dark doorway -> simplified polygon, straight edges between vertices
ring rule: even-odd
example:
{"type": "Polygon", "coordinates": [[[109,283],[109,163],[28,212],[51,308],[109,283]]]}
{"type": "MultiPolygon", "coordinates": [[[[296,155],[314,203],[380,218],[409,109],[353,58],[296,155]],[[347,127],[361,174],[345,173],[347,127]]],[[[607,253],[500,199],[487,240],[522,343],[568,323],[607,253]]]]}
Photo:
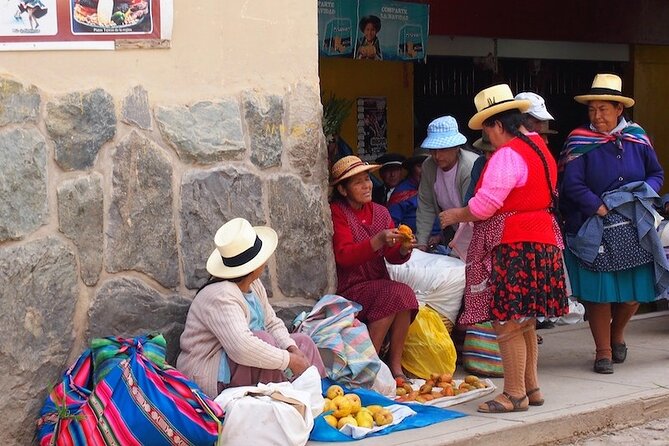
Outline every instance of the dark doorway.
{"type": "Polygon", "coordinates": [[[619,74],[623,79],[624,86],[631,85],[631,81],[625,83],[630,63],[622,62],[551,60],[541,59],[498,59],[496,63],[490,59],[465,57],[432,57],[428,58],[427,63],[415,65],[414,77],[415,145],[420,144],[425,137],[427,125],[436,117],[449,114],[457,119],[461,132],[467,136],[469,141],[473,141],[481,135],[469,129],[466,123],[475,112],[473,100],[476,93],[482,89],[497,83],[508,83],[514,93],[525,91],[535,92],[544,97],[549,111],[557,120],[550,126],[559,132],[551,137],[549,146],[556,157],[568,133],[575,128],[587,122],[587,109],[573,100],[573,96],[585,93],[590,87],[595,74],[605,72],[619,74]]]}

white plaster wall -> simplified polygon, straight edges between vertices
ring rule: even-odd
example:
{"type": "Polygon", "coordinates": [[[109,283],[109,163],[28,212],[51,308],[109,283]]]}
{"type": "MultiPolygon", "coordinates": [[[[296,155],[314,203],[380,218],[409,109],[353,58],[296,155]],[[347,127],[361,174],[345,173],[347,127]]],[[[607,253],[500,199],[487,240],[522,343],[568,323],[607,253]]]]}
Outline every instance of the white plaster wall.
{"type": "Polygon", "coordinates": [[[148,91],[152,102],[188,102],[237,93],[242,90],[251,88],[270,93],[282,93],[289,86],[302,82],[318,91],[317,2],[308,0],[174,0],[174,17],[171,49],[143,49],[104,51],[48,51],[4,52],[0,54],[0,73],[56,94],[102,87],[115,97],[123,97],[131,86],[141,85],[148,91]]]}

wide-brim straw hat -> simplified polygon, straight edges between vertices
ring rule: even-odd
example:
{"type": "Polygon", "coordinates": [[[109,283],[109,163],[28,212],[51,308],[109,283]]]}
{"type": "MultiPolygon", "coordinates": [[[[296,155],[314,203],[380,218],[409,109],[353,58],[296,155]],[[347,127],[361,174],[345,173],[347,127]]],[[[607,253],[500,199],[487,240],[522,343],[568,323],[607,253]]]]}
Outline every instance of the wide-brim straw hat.
{"type": "Polygon", "coordinates": [[[477,112],[469,121],[468,126],[474,130],[481,130],[483,122],[490,117],[505,111],[513,109],[517,109],[523,113],[529,109],[531,104],[529,100],[516,100],[508,84],[500,84],[485,89],[478,93],[474,98],[474,102],[477,112]]]}
{"type": "Polygon", "coordinates": [[[340,159],[331,167],[330,186],[334,186],[345,179],[353,176],[362,172],[370,172],[375,171],[381,168],[381,165],[375,164],[370,164],[353,155],[349,155],[340,159]]]}
{"type": "Polygon", "coordinates": [[[613,101],[621,103],[626,108],[632,107],[635,103],[634,99],[622,95],[622,81],[620,77],[614,74],[597,74],[594,79],[590,90],[587,94],[575,96],[574,98],[576,102],[587,105],[591,101],[597,100],[606,101],[613,101]]]}
{"type": "Polygon", "coordinates": [[[226,223],[217,230],[214,239],[216,247],[207,260],[206,267],[207,271],[213,276],[225,279],[230,279],[242,277],[254,271],[265,263],[269,259],[276,249],[278,242],[278,235],[272,228],[264,226],[253,226],[246,220],[242,218],[235,218],[226,223]]]}

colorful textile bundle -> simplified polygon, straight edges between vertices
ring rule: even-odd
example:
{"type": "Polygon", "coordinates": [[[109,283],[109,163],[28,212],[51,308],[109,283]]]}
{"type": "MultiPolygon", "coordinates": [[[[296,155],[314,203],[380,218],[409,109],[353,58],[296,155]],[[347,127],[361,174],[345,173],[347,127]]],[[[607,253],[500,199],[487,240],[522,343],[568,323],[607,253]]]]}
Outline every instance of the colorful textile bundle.
{"type": "Polygon", "coordinates": [[[48,395],[37,423],[39,445],[114,445],[131,446],[212,445],[216,443],[222,428],[223,410],[196,386],[178,371],[165,363],[165,340],[161,334],[127,339],[112,337],[94,340],[91,345],[65,373],[61,381],[48,395]]]}

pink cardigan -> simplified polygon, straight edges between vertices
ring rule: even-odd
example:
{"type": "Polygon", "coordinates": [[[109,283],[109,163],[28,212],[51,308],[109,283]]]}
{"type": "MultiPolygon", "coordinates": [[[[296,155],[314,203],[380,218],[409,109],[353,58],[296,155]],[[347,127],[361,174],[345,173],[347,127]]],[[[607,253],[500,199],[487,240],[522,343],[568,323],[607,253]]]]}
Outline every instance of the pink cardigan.
{"type": "Polygon", "coordinates": [[[497,149],[491,158],[487,161],[480,187],[469,201],[469,207],[472,214],[479,219],[486,219],[492,216],[502,206],[512,189],[526,185],[528,178],[528,167],[522,156],[509,147],[502,147],[497,149]]]}
{"type": "Polygon", "coordinates": [[[275,338],[279,348],[270,345],[254,336],[249,329],[250,312],[242,293],[235,283],[227,281],[210,284],[197,294],[192,303],[188,313],[184,331],[180,339],[181,351],[177,360],[177,368],[197,383],[206,394],[213,397],[217,396],[217,382],[221,351],[224,350],[229,358],[237,364],[272,370],[285,370],[289,363],[289,353],[286,349],[295,344],[288,332],[282,320],[277,317],[268,300],[265,288],[259,279],[251,283],[251,290],[255,292],[262,306],[265,317],[265,331],[275,338]]]}

